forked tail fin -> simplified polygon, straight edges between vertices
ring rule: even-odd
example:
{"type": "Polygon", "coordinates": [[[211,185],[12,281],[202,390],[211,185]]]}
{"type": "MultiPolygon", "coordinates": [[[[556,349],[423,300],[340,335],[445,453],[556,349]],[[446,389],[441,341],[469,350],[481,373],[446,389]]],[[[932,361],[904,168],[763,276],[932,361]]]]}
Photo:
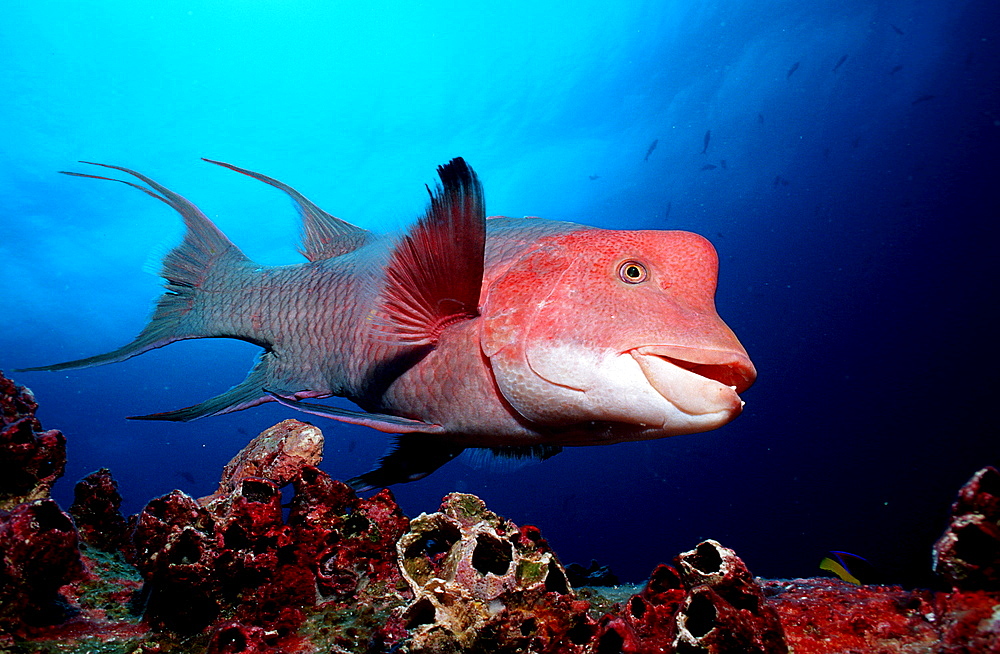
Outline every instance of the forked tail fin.
{"type": "Polygon", "coordinates": [[[182,243],[169,252],[164,259],[160,273],[166,281],[166,291],[159,299],[147,325],[131,343],[106,353],[72,361],[43,366],[20,369],[20,371],[54,371],[95,366],[123,361],[147,351],[184,339],[224,335],[211,332],[202,315],[198,296],[201,290],[211,290],[215,280],[227,279],[252,263],[194,204],[142,174],[126,168],[104,164],[92,164],[121,171],[137,178],[149,186],[109,177],[62,171],[69,175],[120,182],[137,189],[165,203],[181,214],[187,229],[182,243]]]}

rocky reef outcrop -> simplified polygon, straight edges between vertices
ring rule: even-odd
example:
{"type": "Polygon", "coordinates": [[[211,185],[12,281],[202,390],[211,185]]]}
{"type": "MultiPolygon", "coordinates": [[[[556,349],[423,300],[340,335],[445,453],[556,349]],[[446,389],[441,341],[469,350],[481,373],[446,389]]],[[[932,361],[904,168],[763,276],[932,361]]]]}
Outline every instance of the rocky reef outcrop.
{"type": "Polygon", "coordinates": [[[480,497],[459,493],[447,494],[437,512],[406,518],[387,489],[364,499],[319,469],[324,438],[317,427],[290,419],[264,431],[225,467],[218,491],[199,500],[177,490],[150,501],[140,513],[126,520],[120,513],[121,497],[108,469],[90,474],[77,485],[74,504],[64,513],[52,499],[34,497],[54,470],[38,466],[41,438],[30,393],[0,377],[6,427],[25,420],[34,439],[8,439],[27,447],[0,449],[0,466],[25,465],[30,489],[0,515],[0,650],[17,654],[41,651],[207,652],[217,654],[344,652],[375,653],[700,654],[830,654],[848,652],[937,652],[951,654],[1000,651],[1000,601],[997,536],[1000,519],[1000,473],[990,467],[978,472],[961,491],[949,526],[935,547],[935,569],[950,591],[849,584],[835,579],[759,580],[734,551],[711,539],[657,567],[641,587],[574,587],[571,579],[609,580],[610,572],[596,565],[565,568],[536,526],[519,525],[490,511],[480,497]],[[281,499],[286,485],[294,491],[289,503],[281,499]]]}
{"type": "Polygon", "coordinates": [[[0,372],[0,510],[13,508],[19,504],[49,497],[52,486],[64,473],[66,458],[66,439],[58,430],[42,430],[41,423],[34,415],[38,405],[30,390],[15,383],[0,372]]]}

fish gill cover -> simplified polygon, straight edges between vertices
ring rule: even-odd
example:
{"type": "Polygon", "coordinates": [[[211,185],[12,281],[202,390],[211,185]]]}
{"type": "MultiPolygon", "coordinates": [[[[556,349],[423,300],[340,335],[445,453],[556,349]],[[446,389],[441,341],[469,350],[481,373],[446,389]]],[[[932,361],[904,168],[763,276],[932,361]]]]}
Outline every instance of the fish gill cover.
{"type": "MultiPolygon", "coordinates": [[[[964,2],[729,2],[708,6],[689,3],[519,3],[485,10],[473,3],[89,3],[51,2],[10,6],[0,27],[3,150],[0,154],[0,299],[0,366],[6,371],[110,351],[137,335],[158,293],[158,279],[139,272],[180,240],[183,225],[171,210],[123,187],[56,175],[84,159],[138,169],[196,203],[252,260],[269,266],[297,262],[297,215],[282,193],[198,161],[201,156],[225,161],[281,179],[334,215],[371,231],[400,233],[420,217],[435,167],[460,155],[474,167],[483,184],[487,214],[539,216],[613,229],[684,229],[709,237],[721,257],[717,308],[753,358],[759,377],[740,419],[714,432],[596,448],[571,448],[538,465],[496,471],[459,460],[418,483],[394,487],[405,513],[416,516],[453,490],[476,493],[501,515],[540,526],[565,561],[598,559],[623,579],[638,580],[665,557],[709,536],[728,543],[763,577],[811,576],[819,557],[833,548],[863,554],[891,581],[920,582],[929,546],[941,531],[953,489],[998,455],[991,408],[996,396],[997,347],[981,309],[996,301],[993,270],[998,203],[993,180],[1000,125],[996,3],[964,2]]],[[[120,483],[127,513],[178,486],[195,497],[213,491],[219,468],[254,435],[291,414],[276,404],[185,424],[128,422],[123,417],[189,405],[222,392],[244,375],[255,349],[245,343],[186,341],[115,366],[67,372],[17,374],[40,400],[39,419],[68,437],[68,480],[111,466],[120,483]]],[[[324,422],[327,473],[344,479],[363,473],[390,439],[366,428],[324,422]]],[[[54,496],[68,506],[72,483],[63,482],[54,496]]]]}

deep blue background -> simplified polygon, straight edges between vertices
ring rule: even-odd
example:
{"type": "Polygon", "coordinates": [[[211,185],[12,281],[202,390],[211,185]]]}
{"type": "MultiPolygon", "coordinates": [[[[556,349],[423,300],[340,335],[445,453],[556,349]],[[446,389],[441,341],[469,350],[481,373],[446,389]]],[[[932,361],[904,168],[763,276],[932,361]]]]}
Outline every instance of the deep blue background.
{"type": "MultiPolygon", "coordinates": [[[[689,229],[710,237],[721,255],[718,309],[747,348],[760,373],[741,418],[717,432],[607,447],[571,449],[544,463],[502,473],[455,462],[423,481],[393,488],[407,515],[433,511],[447,491],[474,492],[511,520],[538,525],[565,561],[599,559],[626,579],[639,581],[658,563],[710,536],[737,550],[756,574],[771,577],[812,576],[829,548],[868,556],[890,581],[927,584],[931,544],[943,529],[955,491],[980,466],[997,462],[997,245],[1000,88],[997,3],[992,0],[904,1],[550,2],[461,3],[457,2],[36,2],[7,7],[0,25],[0,294],[0,367],[6,371],[101,353],[129,341],[143,326],[160,282],[141,270],[180,238],[180,221],[171,209],[121,185],[59,176],[56,170],[88,170],[77,159],[119,164],[142,171],[196,202],[251,258],[269,264],[297,262],[297,217],[282,193],[197,159],[205,155],[281,178],[341,218],[377,231],[401,230],[421,213],[436,164],[463,155],[481,174],[490,214],[535,215],[608,227],[689,229]],[[706,129],[713,133],[707,155],[700,154],[706,129]]],[[[219,393],[242,379],[256,349],[240,342],[182,342],[121,364],[89,370],[15,375],[37,394],[43,424],[67,433],[70,461],[56,498],[68,505],[74,480],[105,465],[118,477],[129,512],[176,486],[196,496],[213,491],[222,465],[254,435],[292,412],[272,406],[186,424],[130,422],[123,417],[182,407],[219,393]]],[[[324,470],[341,479],[366,471],[388,444],[379,432],[320,421],[328,440],[324,470]]]]}

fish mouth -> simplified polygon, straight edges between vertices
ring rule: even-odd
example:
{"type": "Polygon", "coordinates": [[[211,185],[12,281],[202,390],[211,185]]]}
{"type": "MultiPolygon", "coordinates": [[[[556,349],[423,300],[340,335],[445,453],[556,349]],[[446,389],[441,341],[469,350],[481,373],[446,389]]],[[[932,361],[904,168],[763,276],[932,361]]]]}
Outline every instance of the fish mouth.
{"type": "Polygon", "coordinates": [[[719,350],[670,345],[656,345],[634,348],[628,352],[636,361],[649,382],[658,393],[682,411],[690,415],[702,415],[722,412],[734,417],[742,410],[743,402],[739,396],[752,385],[756,377],[755,368],[745,352],[729,350],[719,350]]]}

